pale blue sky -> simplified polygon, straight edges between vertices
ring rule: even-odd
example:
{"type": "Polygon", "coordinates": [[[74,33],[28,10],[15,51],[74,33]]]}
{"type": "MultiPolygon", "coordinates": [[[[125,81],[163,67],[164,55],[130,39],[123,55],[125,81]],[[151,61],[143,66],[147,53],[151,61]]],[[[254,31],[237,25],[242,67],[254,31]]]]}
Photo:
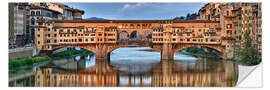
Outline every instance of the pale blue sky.
{"type": "Polygon", "coordinates": [[[83,16],[83,18],[95,17],[99,17],[107,19],[118,20],[122,20],[129,19],[127,20],[138,19],[145,19],[149,20],[162,19],[171,19],[177,16],[186,16],[187,13],[190,13],[199,12],[197,11],[207,3],[63,3],[71,7],[80,9],[85,11],[85,13],[83,16]]]}

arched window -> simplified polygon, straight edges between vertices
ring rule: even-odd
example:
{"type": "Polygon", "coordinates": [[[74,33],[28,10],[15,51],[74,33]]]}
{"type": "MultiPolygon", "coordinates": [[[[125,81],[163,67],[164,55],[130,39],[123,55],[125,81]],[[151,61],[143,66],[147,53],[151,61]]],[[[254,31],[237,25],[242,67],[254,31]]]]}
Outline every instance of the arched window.
{"type": "Polygon", "coordinates": [[[35,25],[35,19],[33,17],[31,20],[31,25],[35,25]]]}

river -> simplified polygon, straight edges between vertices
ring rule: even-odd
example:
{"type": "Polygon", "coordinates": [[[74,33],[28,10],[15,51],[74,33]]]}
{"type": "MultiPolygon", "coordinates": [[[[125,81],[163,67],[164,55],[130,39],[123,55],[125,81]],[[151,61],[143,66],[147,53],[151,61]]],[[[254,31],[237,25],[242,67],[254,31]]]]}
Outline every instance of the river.
{"type": "Polygon", "coordinates": [[[33,73],[33,75],[9,82],[9,86],[16,86],[47,87],[68,87],[109,86],[143,86],[150,87],[148,86],[159,87],[225,87],[233,87],[236,85],[238,77],[238,65],[231,61],[220,60],[200,59],[191,56],[178,53],[174,54],[174,60],[160,60],[160,52],[150,52],[151,48],[145,47],[122,47],[111,52],[110,56],[110,60],[96,60],[94,56],[85,56],[87,57],[78,56],[71,58],[66,58],[56,59],[47,65],[42,67],[38,67],[33,73]]]}

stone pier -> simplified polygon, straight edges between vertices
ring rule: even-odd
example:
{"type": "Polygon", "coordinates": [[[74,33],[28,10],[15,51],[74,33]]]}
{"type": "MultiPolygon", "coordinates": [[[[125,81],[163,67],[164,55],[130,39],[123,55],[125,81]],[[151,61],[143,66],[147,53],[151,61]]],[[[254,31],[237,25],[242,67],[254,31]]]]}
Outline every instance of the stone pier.
{"type": "Polygon", "coordinates": [[[173,60],[174,56],[174,53],[172,47],[173,49],[172,44],[166,43],[165,42],[162,46],[161,51],[161,60],[173,60]]]}

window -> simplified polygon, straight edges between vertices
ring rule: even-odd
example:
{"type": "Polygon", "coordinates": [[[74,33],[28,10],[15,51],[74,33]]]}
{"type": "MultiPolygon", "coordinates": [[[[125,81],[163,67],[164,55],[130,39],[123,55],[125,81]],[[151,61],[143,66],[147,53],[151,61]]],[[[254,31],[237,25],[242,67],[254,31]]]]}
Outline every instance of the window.
{"type": "Polygon", "coordinates": [[[180,41],[183,41],[183,39],[180,39],[180,41]]]}
{"type": "Polygon", "coordinates": [[[31,15],[35,15],[35,11],[31,11],[31,15]]]}
{"type": "Polygon", "coordinates": [[[38,44],[40,44],[40,41],[38,41],[38,44]]]}
{"type": "Polygon", "coordinates": [[[232,35],[232,30],[227,30],[227,34],[232,35]]]}
{"type": "Polygon", "coordinates": [[[48,34],[48,37],[50,37],[50,34],[48,34]]]}
{"type": "Polygon", "coordinates": [[[208,42],[208,38],[204,39],[207,41],[205,42],[208,42]]]}
{"type": "Polygon", "coordinates": [[[35,19],[33,17],[31,20],[31,25],[35,25],[35,19]]]}
{"type": "Polygon", "coordinates": [[[187,39],[188,43],[190,40],[191,39],[187,39]]]}
{"type": "Polygon", "coordinates": [[[140,28],[140,24],[137,24],[137,28],[140,28]]]}
{"type": "Polygon", "coordinates": [[[40,34],[36,35],[39,37],[40,37],[40,34]]]}
{"type": "Polygon", "coordinates": [[[227,24],[226,27],[227,29],[231,29],[232,28],[232,24],[227,24]]]}
{"type": "Polygon", "coordinates": [[[57,43],[57,40],[55,38],[54,43],[57,43]]]}
{"type": "Polygon", "coordinates": [[[212,42],[215,42],[215,40],[213,39],[209,40],[212,42]]]}
{"type": "Polygon", "coordinates": [[[50,28],[48,28],[48,31],[50,31],[50,28]]]}
{"type": "Polygon", "coordinates": [[[36,15],[40,15],[40,11],[36,11],[36,15]]]}
{"type": "Polygon", "coordinates": [[[102,36],[102,34],[97,34],[100,36],[102,36]]]}
{"type": "Polygon", "coordinates": [[[57,34],[54,34],[54,37],[57,37],[57,34]]]}
{"type": "Polygon", "coordinates": [[[88,39],[85,39],[86,42],[88,42],[88,39]]]}
{"type": "Polygon", "coordinates": [[[60,32],[63,32],[63,29],[60,29],[60,32]]]}

